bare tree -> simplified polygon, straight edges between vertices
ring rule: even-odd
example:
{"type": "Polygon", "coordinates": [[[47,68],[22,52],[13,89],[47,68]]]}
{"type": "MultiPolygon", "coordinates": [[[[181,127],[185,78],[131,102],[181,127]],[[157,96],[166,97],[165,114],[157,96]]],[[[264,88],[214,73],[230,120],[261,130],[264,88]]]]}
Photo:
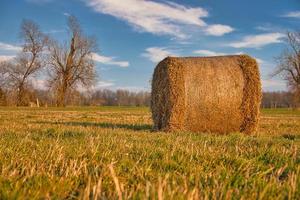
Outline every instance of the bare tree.
{"type": "Polygon", "coordinates": [[[26,105],[25,95],[29,82],[30,78],[40,70],[43,66],[42,61],[42,53],[45,46],[47,40],[45,36],[39,29],[38,25],[31,21],[27,20],[23,20],[21,27],[20,35],[24,43],[22,46],[22,50],[14,59],[4,62],[2,62],[0,67],[2,72],[2,79],[4,79],[4,83],[1,85],[6,85],[16,92],[16,102],[18,106],[26,105]]]}
{"type": "Polygon", "coordinates": [[[0,106],[6,105],[6,95],[3,88],[4,78],[3,66],[0,64],[0,106]]]}
{"type": "Polygon", "coordinates": [[[0,63],[0,88],[4,89],[2,87],[4,86],[5,78],[5,72],[4,67],[5,65],[3,61],[1,62],[0,63]]]}
{"type": "Polygon", "coordinates": [[[85,87],[87,88],[93,84],[96,76],[95,71],[94,63],[92,59],[92,54],[95,49],[95,40],[92,39],[83,35],[79,24],[76,18],[71,15],[68,19],[68,27],[70,31],[70,41],[63,44],[59,44],[59,42],[52,40],[48,43],[49,57],[48,56],[49,74],[49,79],[48,81],[49,87],[55,91],[56,100],[57,106],[65,106],[67,96],[71,94],[72,90],[74,90],[79,86],[85,87]]]}
{"type": "Polygon", "coordinates": [[[2,106],[6,104],[6,95],[4,91],[3,84],[4,86],[4,73],[3,68],[4,70],[4,65],[1,65],[1,62],[0,64],[0,106],[2,106]]]}
{"type": "Polygon", "coordinates": [[[282,75],[284,79],[288,82],[288,85],[292,91],[296,94],[299,102],[300,86],[300,32],[288,32],[286,41],[287,43],[287,47],[277,59],[278,63],[278,65],[274,75],[282,75]]]}

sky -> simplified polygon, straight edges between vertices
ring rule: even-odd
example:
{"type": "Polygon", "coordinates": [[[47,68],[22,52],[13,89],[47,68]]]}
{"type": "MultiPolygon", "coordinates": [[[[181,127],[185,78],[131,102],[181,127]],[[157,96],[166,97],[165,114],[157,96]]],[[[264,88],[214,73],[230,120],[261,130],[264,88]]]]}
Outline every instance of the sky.
{"type": "MultiPolygon", "coordinates": [[[[127,89],[132,91],[151,90],[151,79],[153,71],[158,62],[168,56],[209,56],[235,54],[247,54],[257,59],[260,66],[261,78],[264,91],[278,91],[287,89],[282,77],[271,77],[272,72],[276,69],[276,58],[286,48],[285,37],[287,31],[299,31],[300,23],[300,0],[294,0],[169,0],[39,0],[0,0],[0,61],[12,59],[20,49],[21,41],[19,36],[20,26],[23,19],[30,19],[37,23],[43,32],[60,41],[66,40],[68,36],[66,22],[68,16],[73,15],[77,17],[85,34],[97,38],[98,50],[93,55],[98,76],[96,88],[103,89],[127,89]]],[[[45,81],[42,74],[35,78],[35,86],[42,88],[45,81]]]]}

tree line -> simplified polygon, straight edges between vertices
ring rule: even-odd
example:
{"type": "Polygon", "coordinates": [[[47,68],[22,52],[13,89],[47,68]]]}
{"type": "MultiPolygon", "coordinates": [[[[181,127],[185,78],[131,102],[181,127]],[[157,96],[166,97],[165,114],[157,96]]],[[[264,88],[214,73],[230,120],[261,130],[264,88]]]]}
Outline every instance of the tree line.
{"type": "MultiPolygon", "coordinates": [[[[66,99],[66,104],[72,106],[150,106],[151,98],[151,93],[146,91],[134,92],[126,90],[117,90],[115,91],[107,89],[102,89],[88,92],[81,92],[75,91],[69,96],[70,98],[66,99]]],[[[261,107],[264,108],[294,108],[299,106],[299,102],[293,92],[289,91],[278,91],[276,92],[263,92],[261,107]]],[[[36,106],[39,104],[39,106],[56,106],[56,101],[54,96],[46,90],[33,89],[28,94],[27,105],[36,106]]],[[[13,97],[7,96],[4,92],[0,90],[0,106],[11,106],[15,105],[13,97]]]]}
{"type": "MultiPolygon", "coordinates": [[[[137,92],[130,91],[126,90],[115,90],[115,91],[107,89],[101,89],[99,90],[85,92],[73,91],[68,97],[65,101],[66,105],[73,106],[150,106],[151,95],[150,92],[143,91],[137,92]]],[[[56,101],[56,97],[51,92],[50,94],[48,90],[32,89],[27,94],[26,105],[34,107],[39,106],[44,106],[42,107],[51,106],[57,106],[56,101]]],[[[0,106],[12,106],[16,105],[14,101],[14,97],[6,95],[3,91],[0,90],[0,106]]]]}
{"type": "Polygon", "coordinates": [[[299,106],[299,100],[297,99],[297,95],[296,97],[293,92],[289,91],[278,91],[276,92],[263,92],[262,100],[261,105],[262,108],[294,108],[299,106]]]}

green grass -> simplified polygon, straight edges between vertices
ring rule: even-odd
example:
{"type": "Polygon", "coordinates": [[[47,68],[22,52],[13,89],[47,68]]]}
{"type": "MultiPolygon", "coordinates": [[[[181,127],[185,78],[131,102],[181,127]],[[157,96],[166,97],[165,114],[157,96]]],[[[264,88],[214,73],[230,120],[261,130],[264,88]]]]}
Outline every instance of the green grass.
{"type": "Polygon", "coordinates": [[[0,199],[117,199],[121,197],[125,199],[278,199],[300,199],[300,158],[299,154],[300,140],[300,112],[286,109],[270,110],[263,110],[258,133],[253,136],[247,136],[236,132],[229,135],[205,134],[182,132],[174,133],[152,132],[149,108],[123,107],[118,107],[42,108],[1,108],[0,110],[0,199]]]}
{"type": "Polygon", "coordinates": [[[277,109],[263,109],[262,112],[263,114],[270,115],[280,114],[289,115],[295,115],[300,116],[300,109],[295,110],[288,108],[290,109],[286,108],[281,108],[277,109]]]}

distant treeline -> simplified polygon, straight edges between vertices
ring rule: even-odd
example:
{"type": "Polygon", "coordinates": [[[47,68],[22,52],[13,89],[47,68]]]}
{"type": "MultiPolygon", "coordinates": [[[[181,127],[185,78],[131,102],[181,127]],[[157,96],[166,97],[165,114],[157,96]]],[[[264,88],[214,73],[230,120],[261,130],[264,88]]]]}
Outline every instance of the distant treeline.
{"type": "Polygon", "coordinates": [[[113,91],[109,90],[105,89],[107,90],[99,90],[93,93],[87,102],[87,104],[92,105],[98,105],[117,106],[115,105],[124,106],[150,106],[150,99],[151,95],[150,92],[142,92],[144,91],[138,92],[133,92],[126,90],[121,90],[113,91]]]}
{"type": "MultiPolygon", "coordinates": [[[[87,92],[82,92],[74,91],[68,95],[67,101],[67,105],[72,106],[137,106],[150,106],[151,93],[143,91],[139,92],[134,92],[126,90],[117,90],[115,91],[107,89],[102,89],[104,90],[99,90],[87,92]]],[[[282,92],[263,92],[263,95],[261,107],[264,108],[288,108],[297,107],[297,100],[292,92],[280,91],[282,92]]],[[[55,98],[49,91],[43,90],[33,90],[28,91],[26,97],[27,106],[37,106],[38,103],[40,107],[41,106],[56,106],[55,98]]],[[[4,92],[0,87],[0,106],[12,106],[16,105],[15,96],[4,92]]]]}
{"type": "MultiPolygon", "coordinates": [[[[134,92],[126,90],[118,90],[114,91],[112,90],[105,89],[99,90],[86,92],[82,92],[74,91],[68,94],[66,101],[66,105],[71,106],[101,106],[99,105],[108,106],[150,106],[150,92],[140,91],[142,92],[134,92]]],[[[32,90],[27,90],[24,101],[26,106],[57,106],[55,97],[50,91],[44,90],[38,90],[30,89],[32,90]]],[[[13,106],[17,105],[16,96],[12,93],[6,92],[0,89],[0,106],[13,106]]]]}
{"type": "Polygon", "coordinates": [[[261,106],[263,108],[290,108],[299,107],[299,99],[298,95],[293,94],[295,93],[284,91],[280,91],[282,92],[263,92],[263,96],[261,106]]]}

